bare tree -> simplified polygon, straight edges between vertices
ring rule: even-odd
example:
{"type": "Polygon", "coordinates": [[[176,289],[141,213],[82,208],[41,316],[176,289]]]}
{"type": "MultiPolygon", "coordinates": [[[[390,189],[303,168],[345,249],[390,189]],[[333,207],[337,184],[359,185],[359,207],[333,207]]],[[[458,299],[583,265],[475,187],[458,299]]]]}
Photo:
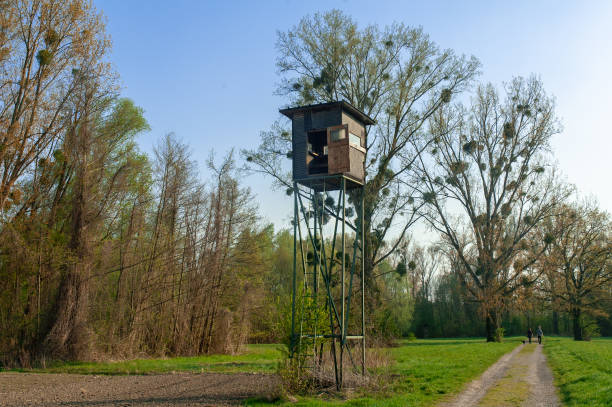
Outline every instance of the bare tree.
{"type": "Polygon", "coordinates": [[[549,281],[554,283],[546,286],[548,292],[554,299],[559,300],[562,305],[572,316],[574,340],[585,340],[585,315],[597,316],[604,315],[601,300],[610,296],[604,289],[612,280],[612,225],[609,214],[600,210],[591,202],[564,206],[560,211],[552,227],[551,233],[555,236],[546,263],[549,276],[549,281]]]}
{"type": "Polygon", "coordinates": [[[554,113],[554,102],[546,95],[539,80],[516,78],[505,86],[506,99],[502,101],[491,84],[479,87],[468,110],[460,104],[447,106],[439,110],[431,117],[429,126],[434,142],[424,153],[420,154],[412,184],[426,203],[420,210],[431,227],[442,235],[447,244],[455,250],[462,265],[459,271],[473,299],[479,302],[486,321],[488,342],[494,340],[496,330],[499,326],[499,315],[511,293],[519,287],[531,282],[526,273],[535,263],[550,240],[550,236],[534,237],[536,225],[554,215],[554,210],[567,195],[564,188],[556,183],[554,171],[547,169],[546,156],[549,140],[559,129],[554,113]]]}
{"type": "MultiPolygon", "coordinates": [[[[277,92],[286,97],[289,104],[306,104],[345,100],[379,122],[370,132],[368,139],[367,178],[365,208],[366,251],[365,272],[368,286],[373,289],[373,268],[390,256],[407,235],[409,228],[419,219],[417,209],[420,200],[415,204],[412,186],[405,181],[416,156],[427,144],[425,137],[425,126],[429,118],[457,93],[463,91],[477,74],[479,63],[475,58],[458,57],[450,50],[440,50],[420,28],[411,28],[401,24],[394,24],[381,30],[376,26],[358,27],[354,20],[337,10],[306,17],[292,30],[278,33],[277,49],[279,54],[277,64],[282,79],[277,92]]],[[[291,175],[282,161],[291,156],[291,135],[277,124],[268,132],[262,133],[262,142],[257,150],[243,151],[253,170],[272,176],[277,186],[291,187],[291,175]]]]}
{"type": "Polygon", "coordinates": [[[103,77],[109,74],[108,65],[100,61],[111,44],[105,34],[103,20],[90,3],[49,0],[8,0],[1,3],[0,22],[0,88],[0,208],[10,207],[12,194],[15,185],[35,160],[48,152],[48,148],[63,132],[67,123],[65,115],[71,97],[82,75],[103,77]]]}

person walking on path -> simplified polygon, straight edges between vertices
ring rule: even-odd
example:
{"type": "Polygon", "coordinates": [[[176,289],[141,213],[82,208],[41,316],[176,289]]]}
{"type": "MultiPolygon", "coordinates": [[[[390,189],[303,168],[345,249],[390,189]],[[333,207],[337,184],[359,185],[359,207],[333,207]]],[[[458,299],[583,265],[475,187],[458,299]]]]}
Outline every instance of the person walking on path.
{"type": "Polygon", "coordinates": [[[531,328],[529,328],[527,332],[527,336],[530,344],[531,344],[531,340],[533,335],[533,332],[531,328]]]}
{"type": "Polygon", "coordinates": [[[536,332],[538,339],[538,343],[541,344],[542,342],[543,330],[542,332],[541,325],[539,325],[537,330],[536,332]]]}

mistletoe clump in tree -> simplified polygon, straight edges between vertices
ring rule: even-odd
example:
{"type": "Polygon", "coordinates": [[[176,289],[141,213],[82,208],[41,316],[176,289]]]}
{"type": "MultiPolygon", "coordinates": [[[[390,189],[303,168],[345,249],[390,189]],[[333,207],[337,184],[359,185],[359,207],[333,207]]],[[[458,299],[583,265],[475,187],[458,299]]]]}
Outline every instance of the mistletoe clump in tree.
{"type": "Polygon", "coordinates": [[[547,169],[547,153],[551,136],[560,130],[555,116],[553,100],[546,95],[539,79],[516,78],[505,86],[506,98],[502,99],[492,85],[479,86],[470,106],[448,104],[430,117],[429,129],[433,138],[433,144],[419,156],[417,168],[413,182],[426,203],[421,209],[422,214],[432,228],[441,233],[445,241],[457,254],[459,266],[454,270],[459,274],[472,300],[477,301],[486,320],[487,341],[495,341],[500,322],[500,314],[518,287],[533,284],[540,274],[532,272],[540,256],[552,241],[552,235],[539,233],[536,225],[553,216],[556,208],[567,195],[566,189],[555,182],[554,171],[547,169]]]}
{"type": "MultiPolygon", "coordinates": [[[[421,29],[395,24],[381,29],[376,26],[359,27],[352,19],[338,10],[306,17],[289,31],[278,33],[277,49],[279,53],[277,63],[281,77],[278,93],[286,97],[288,105],[302,105],[343,100],[348,102],[376,120],[378,124],[369,130],[366,161],[367,182],[365,188],[364,226],[366,233],[365,272],[368,289],[375,290],[373,269],[382,262],[405,240],[408,230],[419,218],[417,208],[423,203],[420,198],[415,199],[414,189],[408,181],[412,165],[419,152],[429,144],[424,128],[428,120],[456,94],[466,89],[478,72],[479,62],[475,59],[456,56],[451,50],[441,50],[421,29]]],[[[285,188],[290,195],[292,186],[288,158],[292,158],[290,132],[277,123],[271,130],[262,133],[260,146],[256,150],[242,151],[252,169],[273,177],[276,187],[285,188]]],[[[361,213],[359,199],[348,199],[355,205],[356,213],[361,213]]]]}

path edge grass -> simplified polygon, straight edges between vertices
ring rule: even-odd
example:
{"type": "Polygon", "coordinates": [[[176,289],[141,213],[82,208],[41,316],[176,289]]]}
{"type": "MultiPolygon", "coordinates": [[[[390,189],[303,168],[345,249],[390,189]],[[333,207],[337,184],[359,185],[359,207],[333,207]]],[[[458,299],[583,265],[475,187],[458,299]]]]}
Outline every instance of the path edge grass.
{"type": "Polygon", "coordinates": [[[597,338],[590,342],[582,341],[575,341],[571,338],[549,337],[544,340],[544,352],[553,373],[555,384],[558,390],[561,401],[567,406],[579,406],[600,407],[612,405],[612,366],[610,362],[612,358],[612,338],[597,338]]]}

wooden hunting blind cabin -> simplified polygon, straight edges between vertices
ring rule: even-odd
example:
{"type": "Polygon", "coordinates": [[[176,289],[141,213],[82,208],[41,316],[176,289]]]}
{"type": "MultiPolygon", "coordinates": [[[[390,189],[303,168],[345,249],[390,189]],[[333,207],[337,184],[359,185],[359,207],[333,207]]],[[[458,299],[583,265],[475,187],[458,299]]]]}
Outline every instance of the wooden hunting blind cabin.
{"type": "Polygon", "coordinates": [[[290,358],[299,366],[312,368],[314,372],[320,369],[325,346],[329,346],[333,362],[337,390],[342,389],[344,357],[347,353],[354,369],[359,369],[351,353],[357,351],[356,341],[361,342],[361,373],[365,375],[365,271],[363,258],[365,250],[364,217],[366,136],[366,126],[374,124],[374,120],[347,102],[339,101],[283,109],[279,111],[292,120],[293,197],[294,201],[293,235],[294,239],[293,262],[290,358]],[[318,309],[325,309],[330,329],[322,333],[317,313],[314,321],[305,318],[304,302],[298,299],[310,297],[318,309]],[[360,210],[353,221],[347,213],[347,189],[352,189],[351,196],[360,210]],[[361,318],[360,325],[350,323],[351,300],[360,308],[361,318]],[[352,250],[347,250],[347,227],[355,232],[352,250]],[[354,293],[361,293],[361,301],[355,301],[354,293]],[[324,227],[327,221],[333,219],[334,226],[324,227]],[[360,289],[354,290],[358,277],[360,281],[360,289]],[[302,282],[298,285],[298,273],[303,275],[302,282]],[[337,198],[332,197],[331,191],[337,191],[337,198]],[[312,261],[304,261],[310,255],[312,261]]]}
{"type": "MultiPolygon", "coordinates": [[[[374,124],[374,120],[347,102],[339,101],[283,109],[279,112],[292,120],[292,138],[293,178],[295,182],[317,189],[321,179],[325,179],[327,175],[343,175],[348,181],[346,187],[351,188],[363,186],[365,179],[365,158],[367,145],[366,134],[366,126],[374,124]]],[[[339,177],[330,177],[324,182],[326,190],[340,189],[339,177]]]]}

